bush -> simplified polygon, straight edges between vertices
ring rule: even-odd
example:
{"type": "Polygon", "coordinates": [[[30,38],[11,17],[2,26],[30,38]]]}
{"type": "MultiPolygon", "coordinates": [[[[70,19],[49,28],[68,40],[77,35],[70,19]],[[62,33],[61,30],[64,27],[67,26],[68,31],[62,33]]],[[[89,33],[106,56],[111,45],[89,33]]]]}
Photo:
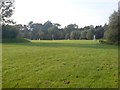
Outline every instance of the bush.
{"type": "Polygon", "coordinates": [[[106,41],[102,40],[100,40],[98,41],[102,44],[106,43],[106,41]]]}
{"type": "Polygon", "coordinates": [[[99,40],[100,44],[105,44],[116,45],[120,45],[120,42],[111,42],[113,41],[109,42],[111,41],[99,40]]]}

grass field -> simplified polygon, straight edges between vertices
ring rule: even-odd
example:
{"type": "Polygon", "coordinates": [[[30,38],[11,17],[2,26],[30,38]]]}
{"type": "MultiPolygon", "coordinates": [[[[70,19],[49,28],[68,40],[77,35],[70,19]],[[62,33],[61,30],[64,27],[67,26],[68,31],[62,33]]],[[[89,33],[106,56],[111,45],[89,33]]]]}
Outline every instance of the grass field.
{"type": "Polygon", "coordinates": [[[100,45],[98,41],[86,40],[61,40],[55,41],[57,40],[50,41],[46,41],[43,40],[39,41],[33,41],[26,43],[4,43],[3,46],[2,70],[2,75],[3,75],[2,79],[3,85],[2,83],[3,88],[90,88],[117,88],[118,86],[118,47],[114,45],[105,45],[101,44],[100,45]]]}

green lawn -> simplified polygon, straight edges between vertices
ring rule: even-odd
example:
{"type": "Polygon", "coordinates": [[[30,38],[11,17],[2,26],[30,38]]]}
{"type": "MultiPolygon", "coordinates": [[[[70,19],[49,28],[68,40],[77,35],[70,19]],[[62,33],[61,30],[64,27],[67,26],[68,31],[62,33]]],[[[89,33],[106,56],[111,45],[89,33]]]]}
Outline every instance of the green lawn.
{"type": "Polygon", "coordinates": [[[86,40],[52,40],[54,41],[46,40],[47,41],[42,40],[40,41],[33,41],[26,43],[4,43],[3,46],[3,52],[2,57],[3,55],[2,62],[2,75],[3,88],[90,88],[108,88],[108,87],[112,88],[116,88],[118,87],[117,82],[118,84],[118,47],[113,45],[105,45],[101,44],[100,45],[98,41],[86,40]]]}

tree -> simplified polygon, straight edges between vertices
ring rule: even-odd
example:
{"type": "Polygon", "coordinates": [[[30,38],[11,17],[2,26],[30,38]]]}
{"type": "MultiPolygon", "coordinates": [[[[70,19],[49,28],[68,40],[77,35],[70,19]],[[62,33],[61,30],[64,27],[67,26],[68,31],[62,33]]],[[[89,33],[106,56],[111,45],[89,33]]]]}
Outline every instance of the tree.
{"type": "MultiPolygon", "coordinates": [[[[120,39],[119,37],[118,39],[119,35],[120,30],[117,28],[119,28],[118,24],[119,22],[120,23],[119,21],[118,23],[118,13],[117,11],[113,11],[115,12],[109,17],[109,21],[108,28],[105,32],[105,36],[108,41],[112,42],[116,42],[120,41],[120,39]]],[[[119,16],[120,16],[120,15],[119,14],[119,16]]]]}
{"type": "Polygon", "coordinates": [[[87,30],[86,38],[90,40],[92,40],[94,35],[94,30],[92,29],[88,29],[90,30],[87,30]]]}
{"type": "Polygon", "coordinates": [[[5,1],[0,2],[0,12],[1,10],[0,15],[1,15],[0,19],[1,17],[0,21],[2,24],[2,38],[16,38],[18,33],[19,29],[16,25],[8,25],[11,24],[15,24],[15,22],[12,22],[14,21],[9,18],[13,15],[14,9],[15,9],[13,3],[14,5],[14,1],[10,1],[4,0],[5,1]]]}
{"type": "MultiPolygon", "coordinates": [[[[33,39],[38,40],[40,37],[40,32],[38,31],[42,31],[42,26],[43,28],[42,24],[38,23],[32,23],[30,27],[29,32],[30,30],[32,34],[31,35],[31,39],[33,39]]],[[[42,36],[41,38],[43,38],[42,36]]]]}
{"type": "Polygon", "coordinates": [[[14,4],[14,1],[9,1],[5,0],[1,2],[0,3],[1,4],[0,7],[1,5],[0,10],[1,10],[0,14],[2,15],[1,20],[2,24],[12,24],[10,23],[14,24],[15,22],[9,18],[13,15],[13,13],[15,8],[13,4],[14,4]]]}
{"type": "Polygon", "coordinates": [[[14,25],[15,26],[9,25],[3,25],[2,28],[2,36],[3,40],[5,38],[10,38],[8,39],[12,38],[16,38],[18,34],[19,29],[14,25]]]}
{"type": "Polygon", "coordinates": [[[80,39],[81,33],[81,32],[77,30],[73,30],[75,31],[72,31],[70,35],[70,39],[76,39],[74,40],[80,39]]]}
{"type": "Polygon", "coordinates": [[[53,26],[53,22],[52,24],[51,21],[48,21],[44,23],[42,27],[42,31],[44,32],[44,39],[50,39],[50,36],[48,32],[48,29],[53,26]]]}
{"type": "Polygon", "coordinates": [[[86,26],[82,29],[85,30],[91,29],[90,28],[90,26],[86,26]]]}
{"type": "Polygon", "coordinates": [[[24,33],[24,38],[29,39],[30,37],[28,31],[29,33],[27,26],[28,25],[24,25],[24,31],[23,29],[24,33]]]}
{"type": "Polygon", "coordinates": [[[107,39],[108,35],[107,37],[108,33],[107,35],[108,25],[106,23],[104,26],[104,37],[102,38],[107,39]]]}
{"type": "Polygon", "coordinates": [[[56,39],[57,37],[56,36],[58,33],[58,29],[55,25],[51,27],[48,29],[48,31],[51,35],[52,40],[56,39]]]}
{"type": "Polygon", "coordinates": [[[86,37],[87,31],[85,30],[81,32],[81,37],[79,38],[84,39],[88,39],[86,37]]]}
{"type": "Polygon", "coordinates": [[[74,24],[71,24],[67,25],[64,29],[65,39],[70,39],[70,36],[71,32],[78,29],[78,25],[74,24]]]}
{"type": "Polygon", "coordinates": [[[32,31],[32,29],[33,21],[31,21],[29,22],[27,28],[28,26],[28,29],[32,31]]]}
{"type": "Polygon", "coordinates": [[[70,39],[70,36],[68,32],[65,36],[66,41],[68,39],[70,39]]]}
{"type": "Polygon", "coordinates": [[[17,37],[22,38],[24,38],[24,31],[23,33],[24,27],[21,25],[23,24],[19,24],[15,26],[20,30],[18,30],[18,34],[17,37]]]}
{"type": "Polygon", "coordinates": [[[44,34],[45,33],[41,30],[38,31],[39,39],[42,40],[43,40],[44,34]]]}
{"type": "Polygon", "coordinates": [[[65,39],[65,34],[63,30],[64,29],[59,29],[59,39],[65,39]]]}
{"type": "Polygon", "coordinates": [[[57,27],[58,27],[62,26],[58,23],[55,23],[53,24],[57,27]]]}
{"type": "Polygon", "coordinates": [[[98,39],[103,38],[104,34],[105,26],[103,28],[100,24],[100,26],[96,26],[95,29],[95,33],[96,39],[98,39]]]}
{"type": "Polygon", "coordinates": [[[53,26],[54,25],[50,22],[52,21],[49,21],[45,22],[42,29],[46,32],[47,32],[49,28],[53,26]]]}
{"type": "Polygon", "coordinates": [[[64,31],[67,33],[65,34],[69,33],[69,35],[72,31],[77,30],[78,26],[75,24],[71,24],[67,25],[64,29],[64,31]]]}

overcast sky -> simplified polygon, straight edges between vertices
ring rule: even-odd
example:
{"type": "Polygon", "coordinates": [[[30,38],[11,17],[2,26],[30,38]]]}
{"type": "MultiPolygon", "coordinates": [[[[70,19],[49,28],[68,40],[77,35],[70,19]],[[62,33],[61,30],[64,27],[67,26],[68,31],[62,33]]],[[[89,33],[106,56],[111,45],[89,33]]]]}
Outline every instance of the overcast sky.
{"type": "Polygon", "coordinates": [[[112,14],[114,10],[119,10],[117,9],[118,1],[120,0],[15,0],[15,11],[13,16],[11,17],[19,24],[28,24],[29,21],[37,22],[42,24],[49,20],[53,23],[58,23],[62,25],[62,27],[63,27],[69,24],[73,23],[73,24],[75,23],[81,27],[89,25],[103,25],[107,22],[108,22],[110,14],[112,14]]]}

